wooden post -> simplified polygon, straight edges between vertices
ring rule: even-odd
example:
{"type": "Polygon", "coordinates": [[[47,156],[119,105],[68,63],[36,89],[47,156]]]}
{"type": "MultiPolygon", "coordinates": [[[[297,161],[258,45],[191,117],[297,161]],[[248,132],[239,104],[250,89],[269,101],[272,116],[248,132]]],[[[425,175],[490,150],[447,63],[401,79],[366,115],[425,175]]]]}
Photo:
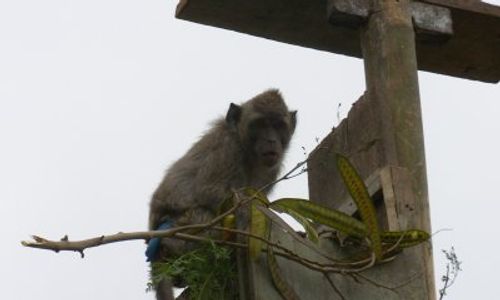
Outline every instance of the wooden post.
{"type": "MultiPolygon", "coordinates": [[[[359,30],[362,52],[364,60],[367,91],[354,105],[346,119],[311,153],[309,167],[309,184],[311,200],[351,214],[357,209],[349,198],[338,173],[334,160],[334,152],[340,152],[348,156],[365,180],[376,206],[381,226],[386,230],[401,230],[417,228],[431,232],[426,176],[424,145],[418,83],[414,30],[408,0],[393,1],[373,0],[368,9],[366,19],[361,19],[359,30]]],[[[427,243],[411,249],[407,249],[390,263],[376,266],[363,274],[384,287],[393,287],[406,282],[395,294],[366,283],[362,285],[342,277],[336,277],[337,285],[349,299],[416,299],[435,299],[435,291],[431,244],[427,243]]],[[[333,244],[330,251],[341,256],[349,253],[349,249],[333,244]]]]}
{"type": "MultiPolygon", "coordinates": [[[[423,131],[419,93],[414,30],[410,13],[408,0],[391,1],[381,0],[371,0],[371,14],[366,25],[361,31],[361,42],[363,54],[368,97],[374,101],[376,111],[380,114],[379,123],[383,146],[385,152],[383,165],[390,165],[400,167],[408,171],[415,200],[419,208],[419,214],[411,215],[407,221],[407,226],[421,228],[431,233],[426,173],[423,131]]],[[[435,299],[435,293],[432,250],[429,245],[424,251],[424,258],[426,265],[425,275],[428,294],[427,299],[435,299]]]]}

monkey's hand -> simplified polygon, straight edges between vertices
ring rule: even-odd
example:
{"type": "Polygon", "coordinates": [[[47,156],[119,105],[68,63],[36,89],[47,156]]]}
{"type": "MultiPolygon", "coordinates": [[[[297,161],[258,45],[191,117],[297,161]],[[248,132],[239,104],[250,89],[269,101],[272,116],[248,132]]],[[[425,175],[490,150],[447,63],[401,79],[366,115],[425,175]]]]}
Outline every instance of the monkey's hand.
{"type": "MultiPolygon", "coordinates": [[[[146,261],[149,262],[154,260],[157,256],[160,248],[161,242],[161,238],[154,238],[150,240],[149,240],[147,248],[145,252],[146,257],[147,257],[146,261]]],[[[165,230],[169,229],[173,227],[173,222],[172,220],[168,220],[160,224],[156,230],[165,230]]]]}

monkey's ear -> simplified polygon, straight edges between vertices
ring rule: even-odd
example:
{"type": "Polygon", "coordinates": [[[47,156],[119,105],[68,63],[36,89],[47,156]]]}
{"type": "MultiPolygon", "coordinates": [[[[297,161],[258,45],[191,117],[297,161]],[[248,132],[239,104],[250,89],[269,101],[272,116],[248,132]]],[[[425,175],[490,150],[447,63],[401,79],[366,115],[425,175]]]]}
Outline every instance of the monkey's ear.
{"type": "Polygon", "coordinates": [[[233,124],[233,125],[238,123],[240,119],[242,110],[241,106],[231,103],[225,119],[228,124],[233,124]]]}
{"type": "Polygon", "coordinates": [[[290,128],[291,133],[293,133],[295,129],[297,121],[297,110],[294,110],[289,112],[290,116],[290,128]]]}

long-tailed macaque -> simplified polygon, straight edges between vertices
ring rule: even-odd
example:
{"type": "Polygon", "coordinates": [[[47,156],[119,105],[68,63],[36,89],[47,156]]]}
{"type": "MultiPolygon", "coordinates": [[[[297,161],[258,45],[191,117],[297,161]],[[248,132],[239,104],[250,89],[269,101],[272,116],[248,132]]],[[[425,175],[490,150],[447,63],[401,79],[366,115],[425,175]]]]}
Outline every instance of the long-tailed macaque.
{"type": "MultiPolygon", "coordinates": [[[[218,207],[224,199],[230,197],[233,190],[244,187],[252,187],[259,188],[274,181],[277,177],[283,157],[296,126],[296,111],[289,111],[279,91],[270,89],[239,105],[231,103],[225,118],[221,118],[215,121],[212,128],[182,157],[169,168],[164,178],[155,192],[150,203],[149,229],[154,230],[166,222],[174,226],[208,222],[216,216],[218,207]]],[[[152,260],[159,261],[167,257],[175,257],[188,251],[192,243],[172,238],[162,238],[159,251],[152,260]]],[[[173,299],[171,288],[172,284],[164,280],[156,288],[157,300],[173,299]]],[[[269,187],[265,192],[269,192],[269,187]]]]}

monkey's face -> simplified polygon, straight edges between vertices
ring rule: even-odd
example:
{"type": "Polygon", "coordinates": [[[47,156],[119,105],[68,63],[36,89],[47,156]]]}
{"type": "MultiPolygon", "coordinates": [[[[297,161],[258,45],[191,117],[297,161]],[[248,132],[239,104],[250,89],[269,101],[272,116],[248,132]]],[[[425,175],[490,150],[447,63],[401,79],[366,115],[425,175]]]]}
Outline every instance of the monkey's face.
{"type": "Polygon", "coordinates": [[[250,122],[248,129],[248,144],[252,149],[253,152],[259,163],[267,167],[273,167],[279,164],[283,156],[283,153],[289,141],[290,132],[288,124],[281,118],[259,118],[250,122]]]}
{"type": "Polygon", "coordinates": [[[271,168],[279,165],[283,156],[285,150],[295,129],[296,121],[296,111],[289,111],[281,96],[277,90],[269,90],[257,96],[241,105],[231,104],[225,119],[229,127],[236,132],[244,149],[243,155],[247,156],[249,164],[256,164],[271,168]]]}

